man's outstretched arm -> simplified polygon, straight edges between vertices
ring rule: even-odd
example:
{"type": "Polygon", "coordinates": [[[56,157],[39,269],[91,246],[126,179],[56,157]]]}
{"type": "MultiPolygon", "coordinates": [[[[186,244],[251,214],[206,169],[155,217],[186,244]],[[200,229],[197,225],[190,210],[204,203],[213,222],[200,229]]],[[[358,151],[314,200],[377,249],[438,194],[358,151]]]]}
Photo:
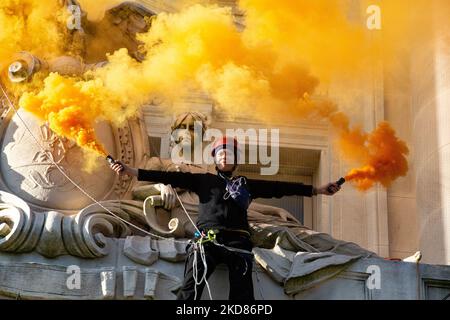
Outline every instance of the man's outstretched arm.
{"type": "Polygon", "coordinates": [[[170,172],[155,170],[146,170],[134,168],[128,166],[119,162],[117,162],[109,167],[119,175],[127,174],[128,175],[137,177],[139,181],[160,182],[158,183],[169,184],[173,187],[177,187],[194,191],[196,191],[198,184],[197,178],[198,174],[179,172],[170,172]]]}
{"type": "Polygon", "coordinates": [[[332,195],[339,191],[341,187],[337,183],[333,182],[327,184],[317,188],[310,185],[306,185],[302,183],[297,183],[273,181],[269,181],[248,179],[247,181],[252,198],[279,198],[285,196],[297,195],[301,196],[305,196],[309,197],[320,194],[327,195],[332,195]]]}

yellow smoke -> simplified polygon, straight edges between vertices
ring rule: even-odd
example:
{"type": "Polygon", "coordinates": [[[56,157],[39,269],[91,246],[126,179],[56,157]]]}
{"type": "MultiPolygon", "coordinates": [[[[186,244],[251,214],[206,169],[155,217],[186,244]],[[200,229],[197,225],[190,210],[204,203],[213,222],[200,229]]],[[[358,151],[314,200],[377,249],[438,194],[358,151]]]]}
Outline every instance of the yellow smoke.
{"type": "MultiPolygon", "coordinates": [[[[78,2],[85,12],[87,12],[87,18],[91,21],[98,21],[102,19],[107,11],[125,2],[130,3],[136,3],[138,5],[144,1],[134,0],[130,0],[126,1],[120,0],[78,0],[78,2]]],[[[166,8],[170,11],[180,11],[192,5],[197,4],[207,4],[215,1],[207,0],[172,0],[168,1],[160,1],[155,5],[160,7],[166,8]]]]}
{"type": "Polygon", "coordinates": [[[335,73],[347,72],[359,67],[364,58],[371,54],[371,45],[365,35],[365,30],[362,26],[360,21],[349,21],[347,14],[351,8],[349,2],[324,0],[306,1],[279,1],[275,2],[268,0],[240,0],[240,5],[246,13],[246,28],[243,34],[246,42],[257,46],[267,43],[276,53],[277,62],[283,65],[290,64],[304,64],[322,81],[335,73]]]}
{"type": "Polygon", "coordinates": [[[12,55],[20,51],[30,51],[42,57],[52,57],[61,54],[64,47],[67,33],[66,23],[70,14],[56,0],[2,0],[0,3],[0,62],[4,62],[10,60],[12,55]]]}
{"type": "MultiPolygon", "coordinates": [[[[361,164],[361,169],[351,173],[348,178],[354,180],[361,189],[368,189],[375,181],[386,185],[407,171],[407,147],[396,136],[392,128],[383,122],[373,133],[367,133],[356,127],[351,127],[348,117],[329,101],[318,102],[311,99],[321,82],[327,81],[337,74],[366,72],[365,63],[389,55],[399,39],[404,43],[413,36],[411,17],[423,10],[423,1],[418,6],[401,0],[380,2],[388,22],[384,22],[382,31],[385,42],[366,29],[365,19],[349,18],[349,2],[324,0],[282,0],[275,2],[267,0],[240,0],[240,7],[245,13],[245,27],[241,32],[237,28],[230,9],[216,6],[193,5],[175,14],[161,13],[153,21],[149,32],[138,36],[147,52],[147,58],[140,64],[129,56],[126,49],[119,50],[108,57],[109,65],[86,75],[87,80],[69,79],[51,74],[41,92],[30,92],[22,97],[20,105],[52,123],[54,131],[75,140],[80,144],[103,154],[101,144],[96,139],[92,124],[99,119],[105,119],[119,125],[135,114],[142,104],[156,94],[168,100],[175,99],[194,89],[206,92],[217,102],[217,106],[232,116],[247,113],[266,121],[281,114],[291,119],[315,118],[328,120],[336,130],[343,155],[361,164]],[[400,20],[399,30],[392,27],[395,15],[400,20]],[[360,172],[371,172],[363,177],[360,172]],[[384,26],[389,22],[390,28],[384,26]]],[[[81,1],[94,15],[100,16],[114,1],[91,2],[81,1]]],[[[445,2],[439,2],[442,6],[449,7],[445,2]]]]}
{"type": "MultiPolygon", "coordinates": [[[[78,0],[78,2],[85,12],[87,12],[87,18],[92,21],[97,21],[103,18],[106,11],[118,5],[125,1],[121,0],[78,0]]],[[[130,2],[135,2],[135,0],[131,0],[130,2]]]]}

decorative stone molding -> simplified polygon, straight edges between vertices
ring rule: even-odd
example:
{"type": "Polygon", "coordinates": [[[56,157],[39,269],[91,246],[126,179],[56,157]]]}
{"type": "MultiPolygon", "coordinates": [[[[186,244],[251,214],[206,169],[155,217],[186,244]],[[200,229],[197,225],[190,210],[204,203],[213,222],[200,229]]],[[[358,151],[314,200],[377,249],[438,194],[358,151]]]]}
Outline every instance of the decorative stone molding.
{"type": "Polygon", "coordinates": [[[2,121],[3,123],[3,121],[8,113],[9,109],[9,106],[6,97],[3,95],[2,94],[0,101],[0,121],[1,119],[0,126],[2,121]]]}
{"type": "MultiPolygon", "coordinates": [[[[134,142],[132,136],[130,127],[124,127],[122,128],[117,128],[115,136],[116,136],[116,145],[118,149],[117,156],[116,158],[126,165],[133,165],[135,162],[134,142]]],[[[116,179],[114,186],[114,190],[116,194],[120,197],[124,196],[129,190],[131,186],[133,180],[130,176],[124,175],[116,179]]]]}
{"type": "Polygon", "coordinates": [[[149,268],[145,268],[145,270],[140,270],[133,266],[123,266],[123,296],[127,299],[132,299],[140,296],[140,292],[138,292],[138,282],[144,282],[143,298],[151,300],[160,299],[171,300],[176,298],[173,292],[181,287],[181,281],[179,278],[163,273],[156,269],[149,268]]]}
{"type": "Polygon", "coordinates": [[[163,260],[171,262],[177,262],[184,261],[187,255],[186,250],[189,240],[174,240],[173,238],[163,239],[153,239],[148,236],[144,237],[136,236],[128,236],[125,241],[124,246],[124,255],[136,263],[149,266],[156,262],[160,258],[163,260]]]}
{"type": "Polygon", "coordinates": [[[159,256],[159,251],[155,250],[151,247],[151,238],[147,237],[141,237],[135,236],[133,237],[127,237],[125,241],[124,248],[124,255],[133,261],[140,264],[144,265],[149,266],[158,260],[159,256]]]}
{"type": "MultiPolygon", "coordinates": [[[[57,211],[35,212],[21,199],[11,194],[0,191],[0,251],[19,253],[30,252],[35,250],[45,257],[55,257],[66,254],[86,258],[92,258],[106,256],[110,250],[110,241],[107,237],[123,238],[131,233],[129,227],[123,222],[107,213],[97,205],[89,206],[73,216],[67,216],[57,211]]],[[[110,206],[121,218],[130,219],[129,215],[124,211],[114,210],[114,206],[110,206]]]]}
{"type": "Polygon", "coordinates": [[[68,286],[68,267],[61,265],[51,265],[40,263],[28,263],[16,262],[14,263],[0,263],[0,296],[18,299],[61,299],[78,300],[82,299],[97,300],[122,299],[152,299],[171,300],[175,299],[174,292],[181,287],[181,281],[178,277],[164,273],[156,269],[147,268],[141,269],[134,266],[122,266],[121,270],[114,267],[105,266],[96,268],[80,268],[80,287],[75,289],[68,286]],[[137,285],[143,282],[143,286],[137,285]]]}

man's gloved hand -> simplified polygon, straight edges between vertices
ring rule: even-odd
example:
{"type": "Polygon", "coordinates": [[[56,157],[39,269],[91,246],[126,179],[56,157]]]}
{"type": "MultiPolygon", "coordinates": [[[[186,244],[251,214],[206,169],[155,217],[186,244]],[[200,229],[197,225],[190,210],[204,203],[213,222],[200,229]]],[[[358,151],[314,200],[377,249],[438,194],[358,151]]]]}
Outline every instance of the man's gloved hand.
{"type": "Polygon", "coordinates": [[[177,200],[175,192],[171,185],[169,185],[159,184],[159,186],[161,197],[163,202],[163,206],[166,210],[170,210],[174,208],[176,204],[177,200]]]}

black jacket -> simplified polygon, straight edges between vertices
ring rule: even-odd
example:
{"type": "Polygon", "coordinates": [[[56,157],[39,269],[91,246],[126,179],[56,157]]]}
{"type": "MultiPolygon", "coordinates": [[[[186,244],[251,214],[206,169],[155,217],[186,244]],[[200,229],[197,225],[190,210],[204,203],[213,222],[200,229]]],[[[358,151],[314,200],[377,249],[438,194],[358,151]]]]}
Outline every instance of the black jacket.
{"type": "MultiPolygon", "coordinates": [[[[224,198],[226,184],[225,180],[218,175],[208,173],[200,174],[177,172],[170,172],[138,169],[138,180],[145,181],[158,182],[193,191],[199,196],[199,215],[197,223],[197,227],[201,230],[214,228],[221,229],[232,229],[249,230],[247,215],[247,211],[239,206],[231,197],[226,200],[224,198]]],[[[284,196],[297,195],[311,197],[313,188],[311,185],[305,185],[301,183],[294,183],[246,179],[247,182],[246,187],[251,195],[251,199],[262,198],[279,198],[284,196]]]]}

